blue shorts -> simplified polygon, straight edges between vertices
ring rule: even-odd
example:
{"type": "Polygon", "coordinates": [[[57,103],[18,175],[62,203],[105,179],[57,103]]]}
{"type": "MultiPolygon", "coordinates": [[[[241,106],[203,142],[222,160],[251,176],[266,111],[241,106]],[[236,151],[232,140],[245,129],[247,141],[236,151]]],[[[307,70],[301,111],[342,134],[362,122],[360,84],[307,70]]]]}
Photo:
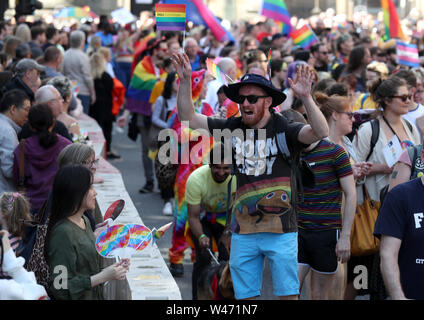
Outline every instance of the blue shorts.
{"type": "Polygon", "coordinates": [[[272,274],[273,292],[275,296],[299,295],[298,262],[297,258],[298,252],[298,232],[279,234],[273,233],[237,234],[233,233],[231,243],[230,262],[229,262],[236,299],[244,299],[259,296],[262,285],[262,275],[264,267],[264,258],[267,256],[272,274]]]}

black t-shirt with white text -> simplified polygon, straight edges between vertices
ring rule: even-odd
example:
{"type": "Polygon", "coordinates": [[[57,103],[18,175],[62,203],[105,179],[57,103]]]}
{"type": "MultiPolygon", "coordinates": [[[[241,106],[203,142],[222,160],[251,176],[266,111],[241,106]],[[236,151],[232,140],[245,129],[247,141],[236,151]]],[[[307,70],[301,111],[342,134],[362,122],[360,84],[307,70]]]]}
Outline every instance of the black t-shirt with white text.
{"type": "Polygon", "coordinates": [[[398,260],[402,289],[406,297],[410,299],[424,299],[424,187],[420,177],[397,186],[387,193],[382,207],[375,225],[374,235],[379,236],[384,235],[396,238],[402,240],[399,251],[398,260]]]}

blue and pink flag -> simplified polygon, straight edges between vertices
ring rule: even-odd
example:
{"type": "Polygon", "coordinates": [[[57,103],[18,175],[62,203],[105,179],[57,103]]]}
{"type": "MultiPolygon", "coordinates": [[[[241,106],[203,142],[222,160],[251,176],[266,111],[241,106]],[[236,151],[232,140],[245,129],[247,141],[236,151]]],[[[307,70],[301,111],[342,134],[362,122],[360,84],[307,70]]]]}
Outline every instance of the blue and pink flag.
{"type": "Polygon", "coordinates": [[[411,44],[399,41],[396,41],[396,45],[398,64],[400,64],[412,67],[420,67],[418,51],[417,45],[413,44],[411,44]]]}

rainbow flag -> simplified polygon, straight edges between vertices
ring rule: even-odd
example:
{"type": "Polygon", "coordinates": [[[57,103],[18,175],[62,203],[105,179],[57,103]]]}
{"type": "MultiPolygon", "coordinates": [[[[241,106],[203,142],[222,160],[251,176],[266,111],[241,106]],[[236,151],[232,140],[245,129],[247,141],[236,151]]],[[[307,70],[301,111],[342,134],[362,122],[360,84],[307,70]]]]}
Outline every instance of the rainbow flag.
{"type": "Polygon", "coordinates": [[[157,30],[183,31],[185,31],[186,9],[185,4],[156,4],[155,7],[156,26],[157,30]]]}
{"type": "Polygon", "coordinates": [[[290,26],[290,15],[288,11],[285,3],[284,0],[263,0],[263,6],[262,4],[261,14],[267,17],[284,23],[290,26]]]}
{"type": "Polygon", "coordinates": [[[387,40],[391,38],[398,38],[402,40],[407,40],[403,32],[397,12],[392,0],[381,0],[381,5],[383,10],[386,38],[387,40]]]}
{"type": "Polygon", "coordinates": [[[154,90],[156,86],[161,86],[166,79],[167,73],[162,70],[158,79],[150,56],[146,56],[143,60],[139,62],[134,70],[126,95],[127,104],[126,108],[131,111],[148,116],[152,116],[151,104],[155,102],[151,99],[153,90],[158,95],[162,94],[158,90],[154,90]]]}
{"type": "Polygon", "coordinates": [[[292,28],[291,24],[287,24],[279,21],[274,20],[274,21],[278,27],[279,31],[284,35],[289,35],[292,29],[292,28]]]}
{"type": "Polygon", "coordinates": [[[232,34],[227,30],[223,27],[218,19],[202,0],[162,0],[162,3],[171,4],[185,4],[187,9],[186,14],[187,20],[192,22],[196,25],[202,25],[210,29],[212,33],[218,41],[224,42],[230,40],[236,43],[236,41],[232,34]]]}
{"type": "Polygon", "coordinates": [[[272,77],[271,65],[272,57],[272,49],[270,48],[268,52],[268,56],[267,69],[267,73],[269,74],[270,80],[272,77]]]}
{"type": "Polygon", "coordinates": [[[398,64],[400,64],[412,67],[420,67],[418,49],[416,44],[410,44],[398,41],[396,41],[396,45],[397,55],[398,64]]]}
{"type": "Polygon", "coordinates": [[[233,83],[234,83],[234,81],[228,77],[225,73],[220,70],[220,69],[211,59],[207,58],[206,63],[208,73],[223,84],[228,86],[228,82],[233,83]]]}
{"type": "Polygon", "coordinates": [[[300,46],[306,50],[307,50],[313,45],[319,41],[317,37],[310,27],[308,26],[310,25],[304,25],[299,29],[295,30],[290,33],[290,37],[292,38],[294,44],[300,46]]]}

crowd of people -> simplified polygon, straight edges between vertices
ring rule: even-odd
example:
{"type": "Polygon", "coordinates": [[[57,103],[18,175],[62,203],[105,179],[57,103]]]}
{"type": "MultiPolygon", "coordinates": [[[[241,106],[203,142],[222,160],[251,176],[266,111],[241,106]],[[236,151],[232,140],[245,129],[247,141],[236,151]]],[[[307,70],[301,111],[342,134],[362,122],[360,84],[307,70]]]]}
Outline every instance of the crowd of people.
{"type": "Polygon", "coordinates": [[[4,299],[103,299],[102,285],[107,281],[124,279],[131,263],[127,258],[102,270],[95,246],[95,237],[104,227],[93,184],[101,182],[94,178],[97,161],[78,122],[78,118],[88,115],[98,122],[106,139],[105,158],[111,160],[122,158],[112,147],[113,124],[128,129],[128,137],[135,141],[140,134],[142,172],[140,193],[154,193],[156,182],[163,200],[162,215],[173,216],[174,223],[169,255],[171,275],[181,277],[184,273],[182,261],[189,246],[193,263],[192,292],[194,301],[203,294],[197,290],[203,272],[217,255],[220,264],[229,264],[235,299],[250,299],[260,295],[265,256],[270,263],[274,294],[282,299],[297,299],[305,286],[311,299],[353,299],[359,294],[369,293],[371,299],[423,299],[421,270],[423,249],[420,245],[424,203],[418,195],[423,186],[422,143],[424,136],[424,34],[414,28],[409,41],[418,45],[421,66],[412,68],[398,63],[395,40],[384,41],[381,28],[370,29],[351,21],[327,29],[319,18],[311,25],[319,41],[307,49],[295,45],[288,33],[282,33],[272,21],[235,23],[231,31],[235,40],[219,41],[207,27],[190,25],[186,32],[156,31],[154,25],[116,24],[103,15],[99,23],[87,22],[60,29],[42,20],[0,21],[0,220],[1,226],[0,297],[4,299]],[[382,240],[374,252],[355,255],[351,253],[352,230],[356,227],[357,208],[369,198],[380,207],[374,235],[382,240]],[[44,284],[28,266],[34,257],[35,225],[46,225],[43,258],[51,272],[44,284]],[[367,286],[359,288],[355,283],[357,266],[366,266],[368,273],[367,286]],[[243,133],[229,141],[216,140],[213,131],[226,129],[243,133]],[[228,84],[206,72],[208,58],[225,74],[228,84]],[[57,285],[55,266],[67,267],[67,287],[57,285]],[[171,128],[177,134],[162,141],[159,131],[171,128]],[[395,165],[387,165],[386,152],[397,154],[395,165]],[[172,163],[160,161],[163,155],[176,159],[172,163]],[[197,129],[207,130],[211,136],[199,135],[197,129]],[[396,142],[400,149],[389,149],[396,142]],[[230,159],[223,156],[229,149],[230,159]],[[171,145],[164,154],[164,145],[171,145]],[[190,159],[185,159],[185,147],[190,159]]]}

